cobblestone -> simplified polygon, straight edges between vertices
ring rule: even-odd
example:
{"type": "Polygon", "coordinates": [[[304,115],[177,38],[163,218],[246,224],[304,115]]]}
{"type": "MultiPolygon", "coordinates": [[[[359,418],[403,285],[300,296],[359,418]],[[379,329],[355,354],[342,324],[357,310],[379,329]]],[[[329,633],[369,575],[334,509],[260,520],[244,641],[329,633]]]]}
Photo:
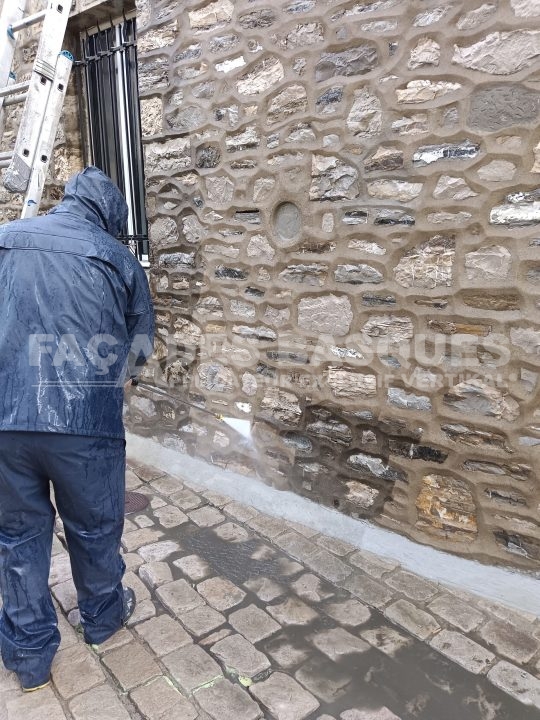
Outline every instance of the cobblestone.
{"type": "Polygon", "coordinates": [[[370,649],[369,645],[342,628],[337,628],[330,630],[318,633],[312,637],[312,641],[315,647],[321,652],[328,656],[332,661],[337,662],[344,656],[354,653],[363,653],[370,649]]]}
{"type": "Polygon", "coordinates": [[[141,578],[144,582],[152,588],[160,587],[159,586],[173,581],[172,571],[167,563],[160,561],[155,561],[141,566],[138,571],[141,578]]]}
{"type": "Polygon", "coordinates": [[[385,579],[385,583],[395,590],[402,593],[411,599],[416,601],[423,602],[430,600],[433,596],[437,594],[438,590],[437,586],[422,579],[412,573],[401,570],[397,570],[385,579]]]}
{"type": "Polygon", "coordinates": [[[506,658],[518,664],[524,664],[531,660],[540,648],[540,643],[529,633],[523,632],[508,622],[494,619],[489,622],[479,630],[479,634],[482,639],[491,646],[495,648],[496,652],[506,658]]]}
{"type": "Polygon", "coordinates": [[[412,638],[408,637],[391,627],[387,626],[383,626],[378,628],[368,629],[360,632],[361,637],[372,646],[376,648],[385,654],[391,657],[395,656],[399,651],[414,644],[412,638]]]}
{"type": "Polygon", "coordinates": [[[200,605],[204,604],[204,600],[201,597],[185,580],[181,579],[164,585],[157,589],[156,594],[161,601],[172,613],[178,617],[200,605]]]}
{"type": "Polygon", "coordinates": [[[314,696],[306,691],[290,677],[281,673],[273,673],[268,680],[258,683],[249,689],[252,694],[271,714],[277,720],[303,720],[319,707],[319,703],[314,696]]]}
{"type": "Polygon", "coordinates": [[[198,527],[212,527],[221,523],[225,519],[224,515],[220,511],[212,507],[206,506],[189,513],[189,517],[198,527]]]}
{"type": "Polygon", "coordinates": [[[204,581],[197,586],[197,590],[204,599],[213,607],[217,610],[222,612],[230,609],[241,603],[245,597],[246,593],[225,578],[216,577],[204,581]]]}
{"type": "Polygon", "coordinates": [[[317,614],[313,609],[297,598],[292,597],[277,605],[268,606],[268,611],[276,621],[283,625],[307,625],[317,618],[317,614]]]}
{"type": "Polygon", "coordinates": [[[412,603],[404,600],[399,600],[386,609],[385,614],[388,619],[402,626],[413,635],[421,640],[425,640],[440,629],[439,625],[431,615],[413,605],[412,603]]]}
{"type": "Polygon", "coordinates": [[[196,693],[196,698],[201,706],[213,720],[257,720],[262,717],[262,713],[259,707],[238,685],[234,685],[226,680],[223,680],[210,687],[204,688],[200,690],[196,693]]]}
{"type": "Polygon", "coordinates": [[[447,657],[474,674],[480,674],[486,672],[495,659],[495,655],[463,635],[453,631],[443,630],[430,640],[430,645],[447,657]]]}
{"type": "Polygon", "coordinates": [[[371,611],[363,604],[355,600],[352,599],[341,602],[326,604],[323,607],[324,612],[341,624],[353,627],[357,627],[367,622],[371,616],[371,611]]]}
{"type": "Polygon", "coordinates": [[[162,615],[135,626],[135,631],[149,646],[154,653],[159,656],[165,655],[184,646],[192,643],[192,638],[179,623],[167,615],[162,615]]]}
{"type": "Polygon", "coordinates": [[[80,644],[59,652],[56,656],[51,675],[57,690],[64,699],[68,700],[104,682],[105,677],[102,669],[97,661],[84,645],[80,644]]]}
{"type": "Polygon", "coordinates": [[[204,636],[223,625],[226,620],[222,614],[211,608],[205,605],[196,608],[180,616],[179,620],[190,633],[198,638],[204,636]]]}
{"type": "Polygon", "coordinates": [[[254,605],[251,605],[232,613],[229,617],[229,621],[233,628],[246,637],[250,642],[255,643],[261,640],[269,637],[281,629],[281,626],[270,617],[266,612],[254,605]]]}
{"type": "Polygon", "coordinates": [[[37,693],[28,695],[22,695],[6,702],[6,707],[7,715],[6,720],[65,720],[66,718],[61,705],[54,695],[51,689],[48,688],[37,693]]]}
{"type": "Polygon", "coordinates": [[[540,680],[523,670],[505,661],[500,661],[489,671],[488,676],[493,684],[525,704],[540,709],[540,680]]]}
{"type": "Polygon", "coordinates": [[[169,718],[176,720],[195,720],[198,714],[197,709],[174,688],[164,677],[160,677],[145,685],[136,689],[130,693],[130,698],[146,720],[165,720],[169,718]]]}
{"type": "Polygon", "coordinates": [[[103,662],[114,676],[124,691],[128,691],[136,687],[161,674],[160,668],[155,661],[152,654],[147,651],[138,642],[132,642],[110,652],[104,655],[103,662]]]}
{"type": "Polygon", "coordinates": [[[348,559],[351,564],[375,578],[380,579],[386,574],[394,570],[398,567],[398,563],[387,559],[379,557],[364,551],[356,552],[348,559]]]}
{"type": "Polygon", "coordinates": [[[173,561],[173,565],[177,567],[193,582],[198,582],[206,578],[211,573],[211,569],[207,562],[198,556],[196,555],[190,555],[173,561]]]}
{"type": "Polygon", "coordinates": [[[189,645],[163,657],[163,662],[168,669],[171,675],[183,691],[188,694],[200,687],[214,681],[222,676],[221,670],[218,664],[201,648],[195,645],[189,645]]]}
{"type": "Polygon", "coordinates": [[[238,675],[244,677],[253,678],[269,668],[270,664],[266,656],[257,649],[241,635],[232,635],[215,644],[211,649],[211,653],[224,664],[226,668],[233,670],[238,675]]]}
{"type": "MultiPolygon", "coordinates": [[[[58,610],[62,644],[52,669],[53,688],[23,697],[16,676],[0,669],[0,720],[95,720],[101,712],[109,720],[270,720],[396,720],[399,706],[404,717],[429,717],[420,705],[411,705],[411,694],[430,680],[429,701],[448,708],[466,703],[471,720],[486,720],[492,706],[503,717],[536,720],[540,694],[540,622],[532,616],[433,585],[390,562],[320,534],[310,528],[266,516],[212,492],[196,495],[196,485],[147,471],[152,484],[140,487],[152,497],[150,509],[125,523],[126,584],[134,587],[139,601],[127,628],[121,630],[100,646],[91,650],[58,610]],[[184,509],[219,512],[219,525],[180,521],[185,515],[184,509]],[[169,503],[151,494],[157,486],[172,495],[169,503]],[[231,564],[224,553],[238,554],[242,561],[231,564]],[[407,700],[401,686],[407,677],[407,700]],[[481,704],[468,701],[481,696],[481,704]],[[444,677],[445,690],[437,683],[444,677]]],[[[55,594],[69,610],[69,621],[76,624],[79,618],[67,554],[57,538],[50,579],[55,594]]]]}
{"type": "Polygon", "coordinates": [[[469,604],[465,604],[452,595],[447,594],[443,594],[428,605],[428,610],[453,625],[457,627],[464,632],[469,632],[477,628],[484,620],[482,613],[475,609],[469,604]]]}
{"type": "Polygon", "coordinates": [[[389,589],[366,575],[355,573],[348,578],[342,583],[342,587],[348,590],[355,596],[370,606],[381,609],[393,599],[393,594],[389,589]]]}
{"type": "Polygon", "coordinates": [[[130,720],[130,715],[113,689],[106,685],[102,685],[78,696],[69,703],[69,709],[73,716],[74,720],[94,720],[102,715],[104,708],[106,708],[107,716],[107,720],[130,720]]]}

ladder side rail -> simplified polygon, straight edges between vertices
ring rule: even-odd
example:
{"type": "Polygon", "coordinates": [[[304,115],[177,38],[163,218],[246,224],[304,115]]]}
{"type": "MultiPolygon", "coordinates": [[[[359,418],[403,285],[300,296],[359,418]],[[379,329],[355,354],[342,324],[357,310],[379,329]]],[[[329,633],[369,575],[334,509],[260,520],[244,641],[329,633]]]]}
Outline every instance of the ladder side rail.
{"type": "Polygon", "coordinates": [[[56,66],[60,55],[69,17],[70,4],[64,0],[47,0],[46,11],[27,97],[21,119],[12,160],[4,176],[4,186],[11,192],[26,192],[32,171],[51,88],[56,72],[56,66]]]}
{"type": "MultiPolygon", "coordinates": [[[[0,17],[0,88],[4,88],[12,84],[14,79],[11,75],[16,46],[16,40],[9,31],[10,26],[23,18],[26,10],[28,0],[4,0],[0,17]]],[[[4,96],[0,96],[0,140],[3,135],[4,127],[4,96]]]]}
{"type": "Polygon", "coordinates": [[[45,16],[43,22],[34,66],[34,70],[50,80],[54,79],[57,59],[61,53],[68,22],[70,9],[70,3],[65,0],[59,1],[48,0],[45,16]]]}
{"type": "Polygon", "coordinates": [[[11,162],[4,176],[4,185],[8,191],[19,193],[26,192],[31,173],[41,132],[41,127],[49,98],[52,82],[34,72],[31,79],[27,98],[21,118],[19,128],[11,162]]]}
{"type": "Polygon", "coordinates": [[[24,200],[21,218],[34,217],[38,213],[51,159],[53,154],[55,141],[74,58],[69,53],[62,53],[59,57],[57,62],[55,79],[49,96],[41,131],[38,148],[24,200]]]}

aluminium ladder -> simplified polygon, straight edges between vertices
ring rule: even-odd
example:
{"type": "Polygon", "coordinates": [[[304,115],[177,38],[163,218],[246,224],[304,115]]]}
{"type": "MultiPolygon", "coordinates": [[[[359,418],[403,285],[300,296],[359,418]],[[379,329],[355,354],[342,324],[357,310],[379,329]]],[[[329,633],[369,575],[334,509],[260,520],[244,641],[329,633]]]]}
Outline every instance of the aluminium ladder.
{"type": "Polygon", "coordinates": [[[15,104],[24,103],[15,145],[13,151],[0,153],[0,170],[4,170],[3,182],[6,189],[14,193],[25,193],[21,218],[37,216],[52,153],[73,61],[71,54],[62,50],[72,0],[46,0],[45,9],[32,15],[25,15],[29,0],[4,0],[0,21],[0,140],[4,130],[4,108],[15,104]],[[37,23],[42,23],[41,35],[31,76],[28,81],[17,83],[12,70],[18,32],[37,23]]]}

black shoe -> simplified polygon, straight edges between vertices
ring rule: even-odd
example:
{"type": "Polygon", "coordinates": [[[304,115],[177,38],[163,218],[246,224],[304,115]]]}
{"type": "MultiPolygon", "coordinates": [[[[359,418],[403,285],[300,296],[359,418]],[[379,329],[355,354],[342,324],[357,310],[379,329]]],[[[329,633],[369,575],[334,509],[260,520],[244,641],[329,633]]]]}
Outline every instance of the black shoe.
{"type": "Polygon", "coordinates": [[[123,590],[123,603],[124,607],[123,612],[123,625],[126,626],[129,620],[133,614],[136,606],[136,599],[134,590],[126,586],[123,590]]]}

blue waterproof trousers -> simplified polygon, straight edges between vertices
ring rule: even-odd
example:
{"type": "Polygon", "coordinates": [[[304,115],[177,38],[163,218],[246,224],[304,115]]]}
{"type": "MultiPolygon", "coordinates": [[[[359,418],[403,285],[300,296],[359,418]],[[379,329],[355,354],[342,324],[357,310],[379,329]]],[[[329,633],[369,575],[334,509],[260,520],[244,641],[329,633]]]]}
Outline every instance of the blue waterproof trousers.
{"type": "Polygon", "coordinates": [[[126,566],[120,555],[120,544],[124,518],[125,484],[125,444],[123,439],[100,438],[54,433],[16,432],[0,432],[0,588],[3,604],[0,620],[0,650],[5,667],[17,673],[23,687],[35,687],[48,681],[52,662],[60,641],[56,614],[48,585],[55,513],[50,497],[50,482],[54,489],[56,505],[64,525],[85,640],[93,644],[102,643],[120,628],[124,618],[122,578],[126,566]]]}

